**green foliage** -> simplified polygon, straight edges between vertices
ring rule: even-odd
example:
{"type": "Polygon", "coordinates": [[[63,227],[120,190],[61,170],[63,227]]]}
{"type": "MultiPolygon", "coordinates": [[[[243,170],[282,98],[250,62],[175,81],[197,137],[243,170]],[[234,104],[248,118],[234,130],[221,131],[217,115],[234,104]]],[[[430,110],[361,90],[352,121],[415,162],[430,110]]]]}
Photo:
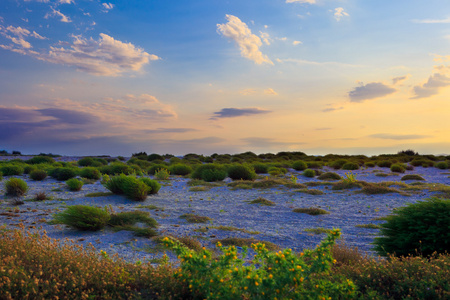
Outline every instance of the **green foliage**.
{"type": "Polygon", "coordinates": [[[94,159],[91,157],[85,157],[83,158],[79,160],[78,160],[77,164],[80,166],[85,167],[90,166],[94,164],[94,159]]]}
{"type": "Polygon", "coordinates": [[[79,230],[86,231],[97,231],[105,227],[110,219],[110,215],[107,210],[95,207],[83,205],[73,205],[75,206],[70,206],[64,211],[60,213],[54,215],[54,219],[56,223],[60,223],[65,224],[79,230]]]}
{"type": "Polygon", "coordinates": [[[406,170],[406,166],[402,164],[393,164],[392,166],[391,164],[390,170],[393,172],[400,173],[404,173],[406,170]]]}
{"type": "Polygon", "coordinates": [[[361,190],[362,193],[370,195],[379,194],[396,193],[400,192],[399,191],[393,188],[388,187],[378,183],[371,183],[363,186],[361,190]]]}
{"type": "Polygon", "coordinates": [[[145,177],[143,177],[139,179],[139,180],[146,184],[150,189],[148,192],[150,194],[157,194],[161,187],[161,186],[156,180],[152,180],[152,179],[145,177]]]}
{"type": "Polygon", "coordinates": [[[263,174],[268,173],[269,165],[264,163],[254,163],[253,165],[252,163],[253,170],[254,168],[255,173],[259,174],[263,174]]]}
{"type": "Polygon", "coordinates": [[[153,165],[149,168],[148,169],[147,171],[149,175],[155,175],[156,172],[162,169],[166,169],[168,172],[169,168],[167,165],[163,164],[155,164],[153,165]]]}
{"type": "Polygon", "coordinates": [[[7,196],[11,196],[15,197],[22,196],[28,191],[28,187],[26,182],[24,180],[17,178],[11,178],[5,182],[6,194],[7,196]]]}
{"type": "Polygon", "coordinates": [[[70,191],[80,191],[82,189],[83,183],[82,181],[75,178],[72,178],[68,180],[67,179],[66,184],[70,191]]]}
{"type": "Polygon", "coordinates": [[[116,175],[123,174],[128,175],[134,173],[135,171],[132,167],[123,163],[119,162],[114,162],[116,163],[112,163],[109,165],[104,166],[100,168],[100,172],[103,174],[112,175],[116,175]]]}
{"type": "Polygon", "coordinates": [[[170,176],[170,172],[169,170],[165,168],[161,168],[161,169],[156,170],[154,174],[155,178],[159,180],[168,180],[170,176]]]}
{"type": "Polygon", "coordinates": [[[340,175],[334,172],[328,172],[324,173],[319,176],[318,175],[318,179],[323,180],[340,180],[343,178],[340,175]]]}
{"type": "Polygon", "coordinates": [[[129,198],[136,201],[142,201],[146,199],[151,189],[143,180],[139,180],[133,176],[128,176],[124,174],[117,175],[119,176],[114,176],[104,183],[104,186],[109,190],[115,194],[125,194],[129,198]]]}
{"type": "Polygon", "coordinates": [[[56,168],[50,171],[50,176],[54,178],[59,181],[65,181],[69,179],[74,178],[77,174],[76,170],[72,168],[66,167],[62,167],[60,168],[56,168]]]}
{"type": "Polygon", "coordinates": [[[268,173],[272,176],[278,176],[283,175],[287,173],[287,169],[281,167],[272,166],[268,168],[268,173]]]}
{"type": "Polygon", "coordinates": [[[312,169],[318,169],[322,168],[322,164],[318,161],[308,161],[307,164],[307,168],[312,169]]]}
{"type": "Polygon", "coordinates": [[[372,168],[376,166],[376,163],[374,162],[365,162],[364,165],[365,167],[372,168]]]}
{"type": "Polygon", "coordinates": [[[137,223],[143,223],[150,227],[154,228],[158,225],[155,219],[154,219],[149,216],[149,212],[141,211],[132,211],[128,212],[123,212],[115,214],[112,214],[108,223],[111,226],[119,227],[135,225],[137,223]]]}
{"type": "Polygon", "coordinates": [[[333,261],[330,249],[341,233],[335,229],[314,251],[308,250],[300,256],[289,249],[275,253],[269,251],[263,243],[252,244],[252,249],[257,253],[254,257],[247,259],[247,247],[239,254],[235,246],[225,247],[219,242],[216,246],[224,253],[217,258],[213,258],[211,252],[205,249],[195,252],[185,247],[180,243],[169,238],[164,238],[165,245],[173,250],[181,260],[181,267],[179,273],[175,275],[186,281],[195,298],[203,299],[318,299],[330,297],[344,299],[349,299],[354,297],[356,293],[354,284],[341,278],[334,281],[329,280],[327,276],[330,272],[333,261]]]}
{"type": "Polygon", "coordinates": [[[375,238],[374,245],[374,250],[381,255],[385,255],[392,254],[396,256],[406,256],[410,254],[420,254],[424,256],[429,256],[435,253],[444,253],[450,251],[450,200],[445,200],[437,198],[430,198],[424,201],[420,201],[414,204],[410,204],[397,210],[386,218],[387,222],[382,224],[380,232],[383,237],[375,238]]]}
{"type": "Polygon", "coordinates": [[[341,169],[347,162],[347,160],[343,159],[337,159],[339,160],[332,161],[332,162],[328,164],[328,166],[336,170],[341,169]]]}
{"type": "Polygon", "coordinates": [[[438,161],[435,165],[436,168],[444,170],[449,168],[449,166],[447,162],[443,161],[439,162],[438,161]]]}
{"type": "Polygon", "coordinates": [[[343,170],[358,170],[359,168],[359,164],[355,162],[346,162],[342,167],[343,170]]]}
{"type": "Polygon", "coordinates": [[[191,173],[192,173],[193,169],[189,165],[178,163],[176,164],[171,165],[169,169],[172,174],[174,175],[178,175],[185,176],[191,173]]]}
{"type": "Polygon", "coordinates": [[[315,177],[316,173],[314,170],[310,169],[305,169],[302,174],[303,176],[313,178],[311,177],[315,177]]]}
{"type": "Polygon", "coordinates": [[[228,176],[233,180],[252,180],[256,179],[257,176],[254,170],[251,166],[245,165],[233,165],[228,168],[228,176]]]}
{"type": "Polygon", "coordinates": [[[85,167],[80,170],[79,174],[82,178],[86,178],[91,179],[98,180],[101,178],[101,174],[99,170],[97,168],[91,167],[85,167]]]}
{"type": "Polygon", "coordinates": [[[426,167],[430,167],[434,166],[434,162],[431,160],[427,158],[423,158],[417,158],[413,159],[410,163],[411,165],[416,167],[419,166],[426,167]]]}
{"type": "Polygon", "coordinates": [[[1,171],[0,172],[0,181],[3,180],[3,175],[1,171]]]}
{"type": "Polygon", "coordinates": [[[26,161],[27,164],[51,164],[55,162],[55,161],[52,157],[46,156],[36,156],[26,161]]]}
{"type": "Polygon", "coordinates": [[[315,207],[312,207],[308,208],[297,208],[293,210],[293,212],[300,213],[305,213],[311,215],[318,215],[329,214],[329,212],[323,209],[315,207]]]}
{"type": "Polygon", "coordinates": [[[47,171],[38,169],[39,170],[34,170],[29,173],[30,178],[33,180],[37,181],[41,181],[48,177],[47,171]]]}
{"type": "Polygon", "coordinates": [[[201,216],[189,213],[187,213],[182,215],[181,214],[180,218],[185,219],[187,222],[192,223],[205,223],[208,221],[212,220],[212,219],[206,216],[201,216]]]}
{"type": "Polygon", "coordinates": [[[24,169],[22,166],[14,164],[8,164],[10,165],[5,165],[0,168],[1,173],[2,171],[3,176],[15,176],[22,175],[24,171],[24,169]]]}
{"type": "Polygon", "coordinates": [[[307,165],[306,162],[305,162],[301,160],[298,160],[294,162],[293,161],[292,168],[298,171],[302,171],[306,169],[307,169],[307,165]]]}
{"type": "Polygon", "coordinates": [[[377,163],[378,167],[382,167],[389,168],[391,167],[392,163],[391,161],[383,160],[378,162],[377,163]]]}
{"type": "Polygon", "coordinates": [[[409,175],[404,175],[401,179],[402,181],[409,180],[419,180],[424,181],[425,179],[421,176],[417,174],[407,174],[409,175]]]}
{"type": "Polygon", "coordinates": [[[268,200],[262,197],[260,197],[256,199],[249,202],[251,204],[258,204],[266,206],[274,206],[276,205],[275,202],[268,200]]]}
{"type": "Polygon", "coordinates": [[[207,182],[221,181],[223,180],[227,177],[227,173],[225,169],[222,165],[212,164],[205,164],[198,167],[197,167],[191,175],[192,179],[199,179],[203,180],[207,182]]]}
{"type": "Polygon", "coordinates": [[[344,177],[343,180],[344,183],[356,183],[357,179],[356,181],[356,174],[355,174],[351,172],[347,172],[344,177]]]}

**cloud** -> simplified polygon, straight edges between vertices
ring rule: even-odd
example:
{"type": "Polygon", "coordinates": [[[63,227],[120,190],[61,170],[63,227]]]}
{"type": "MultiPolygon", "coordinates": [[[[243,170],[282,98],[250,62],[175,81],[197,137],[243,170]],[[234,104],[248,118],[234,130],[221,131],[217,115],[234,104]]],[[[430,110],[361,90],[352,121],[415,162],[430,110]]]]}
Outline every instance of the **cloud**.
{"type": "Polygon", "coordinates": [[[75,3],[74,0],[59,0],[59,3],[62,4],[74,4],[75,3]]]}
{"type": "Polygon", "coordinates": [[[335,7],[334,17],[338,22],[344,17],[349,17],[350,15],[346,12],[345,12],[344,8],[340,7],[336,8],[335,7]]]}
{"type": "Polygon", "coordinates": [[[307,65],[320,66],[324,67],[327,66],[346,67],[353,67],[351,68],[360,67],[364,67],[361,65],[357,65],[344,63],[338,62],[321,62],[311,61],[299,59],[290,59],[292,58],[285,59],[281,59],[277,58],[276,61],[280,63],[294,63],[302,65],[307,65]]]}
{"type": "Polygon", "coordinates": [[[431,137],[432,136],[424,135],[419,135],[415,134],[407,135],[399,135],[391,134],[382,133],[378,134],[375,134],[369,135],[369,137],[374,138],[382,139],[397,140],[402,140],[419,139],[423,139],[431,137]]]}
{"type": "Polygon", "coordinates": [[[262,40],[266,45],[270,45],[271,43],[271,39],[269,33],[263,32],[260,31],[260,36],[262,40]]]}
{"type": "MultiPolygon", "coordinates": [[[[0,34],[11,41],[22,49],[28,49],[32,48],[32,44],[25,40],[26,37],[31,37],[42,40],[47,38],[40,35],[34,31],[32,33],[26,28],[10,26],[6,27],[0,25],[0,34]]],[[[19,50],[11,45],[9,47],[4,44],[2,48],[9,50],[14,49],[19,50]]]]}
{"type": "Polygon", "coordinates": [[[433,24],[446,24],[450,23],[450,17],[443,19],[431,19],[417,20],[411,20],[415,23],[433,24]]]}
{"type": "Polygon", "coordinates": [[[267,88],[269,89],[265,89],[264,92],[263,90],[264,94],[269,95],[278,95],[278,93],[271,88],[267,88]]]}
{"type": "Polygon", "coordinates": [[[360,86],[354,88],[353,90],[348,93],[351,102],[362,102],[362,101],[376,98],[383,97],[396,92],[396,89],[393,88],[380,82],[373,82],[365,85],[362,82],[360,86]]]}
{"type": "Polygon", "coordinates": [[[239,47],[241,51],[241,56],[253,61],[257,64],[261,64],[266,63],[274,65],[273,63],[267,56],[262,54],[262,53],[258,48],[262,46],[262,42],[259,37],[252,33],[248,26],[237,17],[232,15],[226,15],[227,23],[223,24],[217,24],[217,29],[218,33],[222,35],[235,41],[239,47]]]}
{"type": "Polygon", "coordinates": [[[52,11],[51,13],[47,13],[44,17],[46,19],[48,19],[50,17],[60,17],[60,21],[65,23],[69,23],[72,22],[69,17],[66,16],[59,11],[51,7],[52,11]]]}
{"type": "Polygon", "coordinates": [[[292,44],[295,46],[303,43],[300,41],[294,40],[292,44]]]}
{"type": "Polygon", "coordinates": [[[156,128],[158,129],[150,130],[145,130],[146,133],[154,134],[163,133],[180,133],[193,132],[198,131],[197,129],[189,128],[156,128]]]}
{"type": "Polygon", "coordinates": [[[286,0],[286,3],[302,3],[315,4],[316,2],[316,0],[286,0]]]}
{"type": "Polygon", "coordinates": [[[421,85],[417,85],[413,87],[413,91],[415,96],[410,99],[415,99],[426,98],[438,94],[440,89],[444,87],[450,86],[450,77],[447,75],[448,71],[448,67],[441,66],[437,68],[439,72],[432,75],[428,78],[427,82],[421,85]]]}
{"type": "Polygon", "coordinates": [[[257,93],[258,92],[254,89],[252,89],[248,88],[250,89],[245,89],[240,91],[239,93],[245,96],[248,95],[253,95],[257,93]]]}
{"type": "Polygon", "coordinates": [[[258,90],[250,88],[246,89],[239,91],[239,93],[245,96],[250,95],[264,94],[265,95],[278,95],[278,93],[274,90],[271,88],[264,89],[263,91],[258,90]]]}
{"type": "Polygon", "coordinates": [[[392,79],[393,85],[395,85],[399,84],[408,79],[409,79],[410,75],[408,73],[408,75],[397,77],[396,77],[392,79]]]}
{"type": "Polygon", "coordinates": [[[322,112],[330,112],[344,109],[345,108],[341,106],[339,107],[331,107],[323,109],[322,112]]]}
{"type": "Polygon", "coordinates": [[[314,130],[320,131],[324,131],[331,130],[334,128],[327,127],[323,127],[321,128],[317,128],[314,130]]]}
{"type": "Polygon", "coordinates": [[[102,3],[103,8],[104,8],[103,12],[107,13],[108,12],[114,8],[114,4],[110,3],[102,3]]]}
{"type": "Polygon", "coordinates": [[[36,58],[53,63],[76,67],[77,69],[94,75],[103,76],[117,76],[123,73],[133,71],[138,71],[151,60],[156,60],[160,57],[148,53],[130,43],[124,43],[108,35],[101,33],[100,40],[86,39],[79,35],[73,36],[74,40],[70,47],[49,47],[51,49],[47,55],[41,55],[36,58]]]}
{"type": "Polygon", "coordinates": [[[230,118],[243,116],[247,116],[270,113],[272,111],[256,108],[224,108],[217,112],[214,112],[214,116],[210,118],[210,119],[214,120],[218,118],[230,118]]]}

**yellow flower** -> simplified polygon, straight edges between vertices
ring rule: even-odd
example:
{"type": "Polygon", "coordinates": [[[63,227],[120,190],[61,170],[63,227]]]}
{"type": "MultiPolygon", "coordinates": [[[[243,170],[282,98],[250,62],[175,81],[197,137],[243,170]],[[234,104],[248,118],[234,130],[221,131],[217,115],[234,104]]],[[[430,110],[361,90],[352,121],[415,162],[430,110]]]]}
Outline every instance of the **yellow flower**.
{"type": "Polygon", "coordinates": [[[246,286],[245,285],[244,290],[247,290],[249,288],[246,286]]]}
{"type": "Polygon", "coordinates": [[[258,286],[260,284],[257,282],[255,282],[255,285],[258,286]]]}
{"type": "Polygon", "coordinates": [[[271,275],[270,273],[269,278],[272,279],[273,277],[272,273],[271,275]]]}

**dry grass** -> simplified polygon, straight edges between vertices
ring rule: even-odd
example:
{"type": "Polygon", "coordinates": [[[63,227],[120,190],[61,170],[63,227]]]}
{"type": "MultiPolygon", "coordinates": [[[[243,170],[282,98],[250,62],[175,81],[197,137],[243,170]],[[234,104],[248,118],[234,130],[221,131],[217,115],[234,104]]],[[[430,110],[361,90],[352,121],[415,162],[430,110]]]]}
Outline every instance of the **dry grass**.
{"type": "Polygon", "coordinates": [[[206,216],[201,216],[193,214],[187,213],[180,216],[180,218],[182,218],[186,220],[187,222],[192,223],[205,223],[208,221],[212,220],[212,219],[206,216]]]}
{"type": "Polygon", "coordinates": [[[257,204],[267,206],[274,206],[276,205],[275,202],[271,201],[261,197],[258,198],[254,200],[248,202],[251,204],[257,204]]]}
{"type": "Polygon", "coordinates": [[[300,213],[305,213],[311,215],[318,215],[329,214],[329,212],[323,209],[314,207],[309,207],[311,208],[297,208],[293,210],[293,212],[300,213]]]}

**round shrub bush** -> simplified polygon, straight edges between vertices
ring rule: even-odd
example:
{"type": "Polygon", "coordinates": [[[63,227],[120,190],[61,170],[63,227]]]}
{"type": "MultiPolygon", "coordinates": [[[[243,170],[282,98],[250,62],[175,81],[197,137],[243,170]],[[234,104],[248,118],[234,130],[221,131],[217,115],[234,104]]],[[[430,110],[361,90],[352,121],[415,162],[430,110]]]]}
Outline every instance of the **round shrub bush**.
{"type": "Polygon", "coordinates": [[[402,164],[393,164],[390,169],[393,172],[400,173],[404,173],[406,169],[406,166],[402,164]]]}
{"type": "Polygon", "coordinates": [[[253,168],[247,165],[233,165],[228,168],[228,176],[233,180],[252,180],[256,179],[257,176],[253,168]]]}
{"type": "Polygon", "coordinates": [[[156,164],[152,165],[150,168],[149,167],[147,171],[149,175],[155,175],[156,172],[161,169],[167,169],[165,170],[169,171],[169,167],[167,165],[163,164],[156,164]]]}
{"type": "Polygon", "coordinates": [[[59,181],[65,181],[69,179],[74,178],[77,174],[74,168],[63,167],[62,168],[58,168],[54,169],[50,172],[50,176],[54,178],[59,181]]]}
{"type": "Polygon", "coordinates": [[[365,162],[364,165],[365,167],[372,168],[376,166],[375,162],[365,162]]]}
{"type": "Polygon", "coordinates": [[[84,167],[91,166],[93,163],[94,165],[94,159],[91,157],[85,157],[83,158],[79,160],[78,160],[77,164],[80,166],[84,167]]]}
{"type": "Polygon", "coordinates": [[[441,253],[450,252],[450,200],[445,200],[438,198],[431,198],[424,201],[420,201],[414,204],[410,204],[405,207],[400,208],[386,218],[386,223],[381,224],[381,228],[380,232],[383,237],[375,238],[374,245],[374,250],[380,254],[386,256],[390,254],[397,256],[403,256],[419,254],[426,256],[431,256],[434,252],[441,253]]]}
{"type": "Polygon", "coordinates": [[[434,162],[433,161],[426,158],[415,158],[409,163],[412,165],[416,167],[419,166],[426,167],[430,167],[434,166],[434,162]]]}
{"type": "Polygon", "coordinates": [[[435,166],[436,168],[444,170],[449,168],[449,166],[447,162],[442,161],[435,164],[435,166]]]}
{"type": "Polygon", "coordinates": [[[97,168],[91,167],[86,167],[81,169],[79,175],[83,178],[98,180],[101,178],[101,174],[99,170],[97,168]]]}
{"type": "Polygon", "coordinates": [[[302,171],[306,169],[307,169],[307,163],[301,160],[298,160],[294,162],[293,161],[292,168],[298,171],[302,171]]]}
{"type": "Polygon", "coordinates": [[[133,176],[128,176],[124,174],[120,174],[111,178],[104,183],[104,186],[109,190],[115,194],[125,194],[129,198],[136,201],[142,201],[146,199],[150,191],[151,193],[151,188],[147,184],[133,176]]]}
{"type": "Polygon", "coordinates": [[[340,180],[343,178],[340,175],[334,172],[328,172],[324,173],[319,176],[318,175],[318,179],[323,180],[340,180]]]}
{"type": "Polygon", "coordinates": [[[4,176],[13,176],[22,175],[24,171],[24,169],[22,166],[16,165],[6,165],[2,167],[1,168],[0,170],[4,176]]]}
{"type": "Polygon", "coordinates": [[[29,175],[31,179],[37,181],[41,181],[45,179],[48,175],[46,171],[44,170],[32,170],[29,175]]]}
{"type": "Polygon", "coordinates": [[[24,167],[24,172],[22,173],[26,174],[30,174],[33,170],[37,170],[37,167],[33,165],[28,165],[24,167]]]}
{"type": "Polygon", "coordinates": [[[75,178],[72,178],[66,181],[66,185],[68,186],[69,190],[74,191],[80,191],[83,185],[83,182],[75,178]]]}
{"type": "Polygon", "coordinates": [[[31,164],[41,164],[45,163],[50,164],[54,163],[55,161],[52,157],[46,156],[36,156],[26,161],[26,163],[31,164]]]}
{"type": "Polygon", "coordinates": [[[308,161],[307,164],[307,168],[312,169],[318,169],[322,168],[322,163],[318,161],[308,161]]]}
{"type": "Polygon", "coordinates": [[[148,192],[150,194],[157,194],[161,187],[161,186],[158,181],[150,179],[150,178],[143,177],[143,178],[138,179],[140,180],[147,185],[150,189],[148,192]]]}
{"type": "Polygon", "coordinates": [[[112,163],[109,165],[104,166],[100,168],[100,172],[104,174],[112,175],[116,175],[123,174],[128,175],[134,173],[134,169],[128,165],[118,162],[116,163],[112,163]]]}
{"type": "Polygon", "coordinates": [[[392,164],[392,162],[385,160],[377,162],[378,167],[383,167],[390,168],[392,164]]]}
{"type": "Polygon", "coordinates": [[[54,220],[58,223],[62,223],[72,227],[79,230],[88,231],[97,231],[105,227],[110,219],[110,214],[106,210],[95,207],[83,205],[73,205],[75,206],[70,206],[63,212],[59,213],[54,216],[54,220]]]}
{"type": "Polygon", "coordinates": [[[192,167],[189,166],[189,165],[177,163],[178,164],[171,165],[169,169],[170,172],[174,175],[179,175],[184,176],[189,174],[193,172],[192,167]]]}
{"type": "Polygon", "coordinates": [[[255,173],[259,174],[263,174],[268,173],[269,166],[268,164],[260,163],[255,163],[257,164],[252,164],[253,170],[254,168],[255,173]]]}
{"type": "Polygon", "coordinates": [[[342,167],[343,170],[358,170],[359,168],[359,164],[355,162],[346,162],[342,167]]]}
{"type": "Polygon", "coordinates": [[[339,159],[334,161],[333,160],[330,164],[329,162],[329,167],[330,167],[336,170],[341,169],[347,162],[347,160],[343,159],[339,159]]]}
{"type": "Polygon", "coordinates": [[[310,169],[305,169],[302,174],[303,176],[312,178],[313,177],[317,174],[316,173],[314,170],[310,169]]]}
{"type": "Polygon", "coordinates": [[[15,197],[22,196],[28,191],[28,187],[26,182],[24,180],[17,178],[10,178],[9,180],[5,182],[6,194],[6,195],[15,197]]]}
{"type": "Polygon", "coordinates": [[[197,167],[191,175],[192,179],[200,179],[209,182],[217,181],[221,181],[225,179],[227,177],[227,173],[225,169],[222,165],[210,164],[205,164],[198,167],[197,167]]]}

